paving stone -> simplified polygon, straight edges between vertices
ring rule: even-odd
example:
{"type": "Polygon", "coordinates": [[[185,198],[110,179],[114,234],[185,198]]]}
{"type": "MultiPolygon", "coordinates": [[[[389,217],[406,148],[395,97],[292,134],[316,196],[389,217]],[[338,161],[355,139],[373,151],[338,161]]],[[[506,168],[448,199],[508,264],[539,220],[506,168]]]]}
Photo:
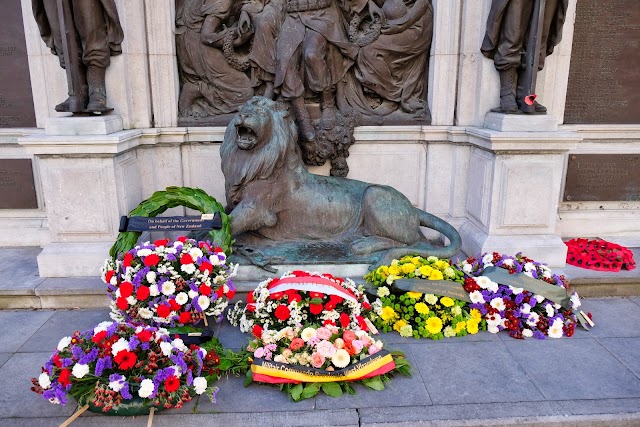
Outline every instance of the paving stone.
{"type": "Polygon", "coordinates": [[[639,378],[640,378],[640,338],[599,338],[598,341],[621,362],[639,378]]]}
{"type": "Polygon", "coordinates": [[[605,298],[601,299],[589,299],[584,302],[584,312],[591,311],[596,326],[590,330],[590,334],[595,337],[640,337],[640,328],[634,327],[630,327],[630,325],[640,325],[640,306],[627,298],[605,298]]]}
{"type": "Polygon", "coordinates": [[[636,398],[630,398],[628,399],[597,399],[575,400],[557,401],[557,404],[563,414],[580,415],[611,414],[640,413],[640,399],[636,398]]]}
{"type": "Polygon", "coordinates": [[[611,354],[595,340],[549,339],[547,340],[529,340],[505,343],[510,352],[547,399],[584,399],[640,397],[640,380],[634,375],[611,354]]]}
{"type": "Polygon", "coordinates": [[[7,360],[9,360],[12,355],[12,353],[0,353],[0,367],[2,367],[7,360]]]}
{"type": "Polygon", "coordinates": [[[18,265],[37,269],[37,256],[41,251],[42,249],[38,247],[22,247],[8,248],[4,247],[0,249],[0,272],[9,271],[15,269],[18,265]]]}
{"type": "Polygon", "coordinates": [[[640,307],[640,297],[630,297],[629,300],[639,305],[640,307]]]}
{"type": "Polygon", "coordinates": [[[483,403],[537,401],[545,399],[505,347],[504,343],[498,342],[452,342],[444,344],[436,343],[427,343],[421,347],[419,357],[411,357],[410,361],[413,367],[419,369],[433,404],[483,403]]]}
{"type": "MultiPolygon", "coordinates": [[[[138,416],[140,417],[131,417],[89,416],[86,411],[78,418],[72,422],[71,427],[111,427],[115,426],[130,427],[146,427],[148,422],[148,417],[138,416]]],[[[48,427],[61,425],[68,417],[57,417],[55,418],[4,418],[0,419],[0,427],[48,427]]],[[[157,415],[155,415],[153,425],[156,426],[157,415]]],[[[181,425],[180,423],[175,425],[181,425]]]]}
{"type": "Polygon", "coordinates": [[[22,311],[0,311],[0,329],[2,332],[2,338],[0,341],[0,352],[16,352],[55,312],[46,310],[37,311],[26,310],[22,311]]]}
{"type": "Polygon", "coordinates": [[[240,331],[239,327],[235,327],[232,325],[225,319],[221,323],[219,328],[216,333],[216,335],[219,339],[223,346],[230,349],[237,350],[242,348],[246,345],[250,338],[250,334],[244,334],[240,331]]]}
{"type": "MultiPolygon", "coordinates": [[[[410,344],[420,342],[431,342],[435,344],[444,344],[454,342],[480,342],[485,341],[494,342],[499,340],[498,334],[492,334],[485,331],[481,331],[476,334],[462,337],[446,338],[440,340],[418,339],[401,337],[398,332],[381,333],[380,338],[385,344],[390,345],[398,343],[403,344],[405,343],[410,344]]],[[[394,346],[389,348],[395,348],[394,346]]]]}
{"type": "Polygon", "coordinates": [[[54,351],[61,338],[72,335],[77,330],[82,332],[91,329],[102,321],[110,321],[109,313],[109,309],[84,309],[82,310],[73,310],[57,311],[19,348],[18,352],[54,351]]]}
{"type": "Polygon", "coordinates": [[[50,356],[49,352],[44,353],[25,353],[13,355],[0,369],[0,413],[4,417],[47,417],[60,416],[67,417],[74,412],[75,405],[72,399],[66,406],[52,404],[30,390],[32,377],[36,377],[41,373],[41,368],[50,356]]]}
{"type": "MultiPolygon", "coordinates": [[[[383,406],[390,407],[431,405],[431,400],[428,393],[419,370],[412,364],[414,368],[412,372],[412,377],[407,377],[399,374],[394,377],[391,382],[385,384],[385,390],[381,391],[372,390],[362,385],[354,384],[357,395],[344,395],[338,399],[330,397],[321,392],[316,397],[316,408],[321,409],[328,409],[337,407],[344,408],[360,408],[379,407],[383,406]]],[[[422,346],[418,344],[406,345],[402,349],[410,363],[419,357],[422,346]]]]}
{"type": "Polygon", "coordinates": [[[470,403],[427,406],[417,406],[405,407],[400,410],[396,408],[380,406],[376,408],[366,408],[359,411],[362,425],[388,424],[438,421],[439,420],[465,420],[492,419],[516,417],[550,416],[561,415],[559,407],[555,402],[529,402],[525,404],[519,403],[490,403],[476,404],[470,403]]]}
{"type": "Polygon", "coordinates": [[[261,407],[256,407],[253,413],[223,413],[212,415],[196,415],[184,416],[170,415],[174,412],[159,415],[153,422],[154,427],[173,427],[178,425],[182,427],[201,427],[207,425],[219,425],[227,427],[263,426],[280,426],[284,427],[295,426],[307,426],[311,427],[322,426],[359,426],[358,414],[355,410],[307,411],[257,412],[267,408],[261,407]]]}

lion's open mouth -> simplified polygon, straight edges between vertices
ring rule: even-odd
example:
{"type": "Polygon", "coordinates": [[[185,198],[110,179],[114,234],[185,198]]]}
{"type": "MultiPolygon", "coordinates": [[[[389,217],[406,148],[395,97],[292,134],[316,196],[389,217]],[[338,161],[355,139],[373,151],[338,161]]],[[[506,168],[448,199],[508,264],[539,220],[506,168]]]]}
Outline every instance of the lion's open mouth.
{"type": "Polygon", "coordinates": [[[236,124],[236,134],[237,132],[236,142],[239,148],[245,150],[253,148],[257,142],[257,136],[255,132],[250,128],[243,124],[239,123],[240,124],[236,124]]]}

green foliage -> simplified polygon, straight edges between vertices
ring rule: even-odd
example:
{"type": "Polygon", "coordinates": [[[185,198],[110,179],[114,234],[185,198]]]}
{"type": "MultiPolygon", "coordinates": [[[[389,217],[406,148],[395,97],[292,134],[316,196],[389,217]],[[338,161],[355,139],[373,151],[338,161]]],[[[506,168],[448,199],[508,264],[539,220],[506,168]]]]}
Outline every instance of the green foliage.
{"type": "Polygon", "coordinates": [[[332,382],[325,382],[327,383],[322,383],[322,391],[327,395],[331,397],[338,397],[342,396],[343,392],[342,389],[338,383],[332,382]]]}
{"type": "MultiPolygon", "coordinates": [[[[179,206],[187,207],[208,214],[220,213],[223,227],[219,230],[212,230],[208,233],[208,237],[223,249],[228,256],[231,252],[232,241],[231,232],[231,217],[225,214],[223,206],[204,191],[198,188],[182,187],[168,187],[163,191],[157,191],[149,198],[141,203],[129,213],[129,216],[155,217],[169,209],[179,206]]],[[[121,232],[110,250],[111,257],[115,258],[133,248],[140,236],[141,232],[121,232]]]]}

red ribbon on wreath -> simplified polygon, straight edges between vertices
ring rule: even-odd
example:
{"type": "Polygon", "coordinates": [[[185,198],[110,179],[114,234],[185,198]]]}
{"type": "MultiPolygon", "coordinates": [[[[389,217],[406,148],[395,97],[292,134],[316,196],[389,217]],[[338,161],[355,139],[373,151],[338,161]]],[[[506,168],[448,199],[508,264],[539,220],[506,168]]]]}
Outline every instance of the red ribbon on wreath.
{"type": "Polygon", "coordinates": [[[600,271],[604,271],[619,272],[623,267],[632,271],[635,267],[635,263],[632,251],[627,248],[617,244],[598,239],[591,240],[578,238],[565,242],[568,247],[567,260],[567,264],[589,269],[600,271]]]}

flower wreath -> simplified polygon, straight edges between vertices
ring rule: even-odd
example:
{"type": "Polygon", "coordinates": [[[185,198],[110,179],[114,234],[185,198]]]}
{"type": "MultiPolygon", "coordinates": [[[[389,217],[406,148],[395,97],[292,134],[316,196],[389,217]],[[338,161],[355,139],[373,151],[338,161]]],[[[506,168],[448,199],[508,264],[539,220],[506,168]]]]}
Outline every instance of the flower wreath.
{"type": "Polygon", "coordinates": [[[365,319],[372,308],[363,292],[363,287],[357,287],[353,281],[326,274],[292,271],[277,279],[270,279],[261,283],[248,297],[246,305],[239,302],[229,314],[229,320],[243,332],[251,332],[254,338],[246,348],[254,359],[250,369],[247,373],[248,382],[253,381],[280,385],[296,401],[314,396],[321,390],[329,396],[340,396],[345,391],[351,393],[355,392],[349,382],[358,381],[371,388],[380,390],[393,372],[409,374],[409,365],[401,353],[393,353],[383,349],[383,343],[370,335],[372,325],[365,319]]]}
{"type": "Polygon", "coordinates": [[[598,239],[591,240],[585,239],[573,239],[564,243],[568,246],[567,260],[567,264],[589,269],[601,271],[609,271],[618,272],[623,268],[632,271],[635,267],[635,263],[632,251],[627,248],[617,244],[598,239]]]}

